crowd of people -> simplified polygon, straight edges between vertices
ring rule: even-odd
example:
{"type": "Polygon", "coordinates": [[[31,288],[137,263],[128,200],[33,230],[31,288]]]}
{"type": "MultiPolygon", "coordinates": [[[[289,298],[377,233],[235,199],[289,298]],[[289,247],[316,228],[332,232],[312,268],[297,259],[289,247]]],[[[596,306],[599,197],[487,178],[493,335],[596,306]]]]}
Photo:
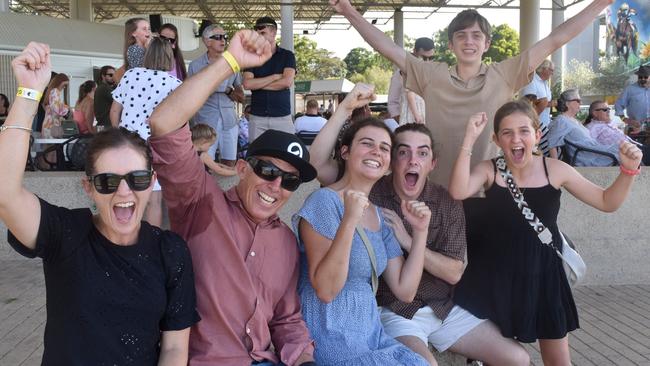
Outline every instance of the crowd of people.
{"type": "MultiPolygon", "coordinates": [[[[554,67],[544,59],[584,29],[612,1],[596,0],[522,54],[493,65],[482,64],[481,58],[490,45],[490,23],[475,10],[462,10],[449,24],[449,46],[458,61],[453,65],[431,61],[432,43],[419,39],[412,53],[403,50],[361,16],[348,0],[330,0],[331,7],[349,21],[368,43],[402,70],[393,77],[405,87],[397,92],[406,108],[389,112],[397,127],[369,115],[368,105],[375,97],[373,85],[359,84],[339,102],[309,148],[299,139],[290,111],[289,90],[296,72],[294,54],[275,45],[277,23],[269,16],[258,19],[253,30],[240,30],[230,39],[220,26],[208,26],[201,35],[208,51],[185,71],[175,26],[162,26],[159,37],[152,34],[147,21],[136,17],[125,24],[124,66],[101,68],[101,83],[83,83],[74,113],[80,124],[96,135],[88,148],[83,188],[98,210],[61,208],[40,199],[22,184],[33,119],[41,99],[47,101],[43,129],[52,135],[68,108],[60,93],[70,80],[62,73],[51,78],[50,47],[33,41],[11,63],[19,90],[0,132],[0,154],[7,157],[0,165],[0,218],[9,229],[9,243],[20,255],[42,258],[47,290],[47,316],[43,364],[234,365],[437,365],[428,345],[492,365],[528,365],[531,359],[520,343],[538,342],[545,365],[571,365],[568,333],[579,327],[578,313],[560,256],[562,241],[557,219],[563,189],[594,208],[611,213],[623,204],[640,169],[643,152],[632,140],[609,130],[609,107],[601,101],[592,103],[586,128],[575,119],[581,103],[577,89],[564,91],[557,102],[561,114],[551,121],[544,112],[554,104],[544,85],[554,67]],[[621,172],[608,188],[600,188],[557,157],[557,148],[575,137],[607,145],[621,172]],[[302,184],[316,179],[321,184],[293,215],[290,228],[277,214],[302,184]],[[243,101],[243,88],[252,90],[252,103],[238,123],[234,106],[243,101]],[[236,186],[224,191],[209,173],[238,176],[236,186]],[[162,219],[155,209],[163,200],[168,208],[170,231],[159,229],[162,219]],[[245,128],[248,140],[244,155],[230,148],[240,139],[245,128]],[[513,96],[532,80],[540,87],[524,89],[529,98],[513,101],[513,96]],[[540,231],[524,208],[544,224],[540,231]],[[544,135],[547,145],[540,154],[537,147],[544,135]],[[216,149],[222,153],[222,165],[214,161],[216,149]],[[90,123],[93,111],[99,123],[90,123]]],[[[318,115],[318,103],[307,103],[309,117],[318,115]]],[[[311,118],[303,123],[310,126],[324,122],[311,118]]]]}

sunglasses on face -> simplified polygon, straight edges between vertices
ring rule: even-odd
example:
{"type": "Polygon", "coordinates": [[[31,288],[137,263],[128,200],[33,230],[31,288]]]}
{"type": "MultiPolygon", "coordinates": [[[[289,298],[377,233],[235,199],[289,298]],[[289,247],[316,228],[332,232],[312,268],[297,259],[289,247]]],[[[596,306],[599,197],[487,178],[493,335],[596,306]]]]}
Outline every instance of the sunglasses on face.
{"type": "Polygon", "coordinates": [[[254,157],[248,157],[246,160],[252,168],[255,174],[259,177],[270,182],[274,181],[277,177],[281,177],[281,182],[280,186],[284,189],[292,192],[296,190],[302,182],[298,176],[294,174],[286,172],[282,170],[270,162],[258,159],[254,157]]]}
{"type": "Polygon", "coordinates": [[[607,108],[600,108],[594,109],[595,111],[608,112],[611,110],[608,106],[607,108]]]}
{"type": "Polygon", "coordinates": [[[647,79],[650,77],[648,76],[638,76],[638,79],[647,79]]]}
{"type": "Polygon", "coordinates": [[[159,38],[170,43],[170,44],[174,44],[176,41],[176,39],[175,38],[171,38],[163,36],[164,35],[159,35],[159,38]]]}
{"type": "Polygon", "coordinates": [[[105,76],[112,77],[115,75],[112,73],[109,74],[105,74],[105,76]]]}
{"type": "Polygon", "coordinates": [[[215,34],[211,36],[210,35],[209,39],[220,41],[221,40],[227,41],[228,40],[228,36],[225,34],[215,34]]]}
{"type": "Polygon", "coordinates": [[[98,193],[103,194],[112,194],[117,190],[122,180],[125,180],[130,189],[134,191],[144,191],[150,186],[152,178],[153,172],[149,170],[135,170],[124,175],[120,175],[112,173],[103,173],[92,176],[88,176],[88,180],[93,184],[98,193]]]}
{"type": "Polygon", "coordinates": [[[434,61],[434,56],[420,56],[420,58],[424,61],[434,61]]]}

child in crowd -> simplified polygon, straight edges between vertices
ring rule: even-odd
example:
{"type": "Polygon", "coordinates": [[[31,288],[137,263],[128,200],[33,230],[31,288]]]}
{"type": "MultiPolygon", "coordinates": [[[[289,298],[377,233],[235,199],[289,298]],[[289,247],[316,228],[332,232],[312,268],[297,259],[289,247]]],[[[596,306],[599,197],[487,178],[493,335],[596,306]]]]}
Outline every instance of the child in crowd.
{"type": "Polygon", "coordinates": [[[485,194],[479,215],[473,213],[477,227],[473,227],[473,218],[468,218],[468,230],[477,234],[468,235],[468,266],[455,291],[455,302],[479,318],[488,318],[498,325],[503,335],[525,343],[539,342],[544,365],[570,365],[568,333],[579,327],[576,307],[563,266],[563,261],[555,251],[562,252],[562,240],[557,221],[562,188],[584,203],[605,212],[613,212],[619,208],[629,193],[642,157],[641,151],[627,140],[619,144],[620,174],[606,190],[586,179],[572,167],[560,160],[547,158],[533,153],[541,137],[538,115],[527,101],[508,102],[495,112],[493,140],[503,150],[503,158],[483,161],[470,168],[470,159],[477,140],[489,122],[486,112],[476,113],[469,120],[449,184],[449,192],[455,200],[463,200],[483,189],[485,194]],[[534,224],[531,211],[547,229],[534,224]],[[551,239],[538,236],[537,232],[546,232],[551,239]]]}
{"type": "Polygon", "coordinates": [[[199,156],[206,167],[206,169],[222,176],[232,176],[236,174],[234,168],[215,162],[207,152],[217,139],[217,134],[214,128],[206,124],[199,123],[191,128],[192,140],[193,145],[199,156]]]}

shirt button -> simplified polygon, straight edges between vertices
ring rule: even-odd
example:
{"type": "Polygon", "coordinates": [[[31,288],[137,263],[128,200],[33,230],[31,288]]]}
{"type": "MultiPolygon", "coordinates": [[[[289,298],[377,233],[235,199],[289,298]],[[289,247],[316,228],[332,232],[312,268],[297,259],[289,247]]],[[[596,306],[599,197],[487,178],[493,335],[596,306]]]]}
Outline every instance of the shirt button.
{"type": "Polygon", "coordinates": [[[250,328],[247,327],[246,329],[246,333],[249,334],[250,334],[251,331],[250,328]]]}
{"type": "Polygon", "coordinates": [[[250,254],[250,256],[254,257],[256,254],[254,251],[251,251],[250,254]]]}

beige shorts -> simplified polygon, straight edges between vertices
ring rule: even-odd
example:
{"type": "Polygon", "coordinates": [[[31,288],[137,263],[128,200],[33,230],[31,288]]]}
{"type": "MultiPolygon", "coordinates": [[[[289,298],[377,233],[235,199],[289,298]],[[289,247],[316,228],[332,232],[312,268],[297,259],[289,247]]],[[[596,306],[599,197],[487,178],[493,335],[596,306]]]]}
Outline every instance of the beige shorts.
{"type": "Polygon", "coordinates": [[[295,127],[291,115],[279,117],[270,117],[258,116],[251,114],[249,120],[249,140],[251,142],[265,131],[270,129],[283,131],[288,133],[295,134],[295,127]]]}

